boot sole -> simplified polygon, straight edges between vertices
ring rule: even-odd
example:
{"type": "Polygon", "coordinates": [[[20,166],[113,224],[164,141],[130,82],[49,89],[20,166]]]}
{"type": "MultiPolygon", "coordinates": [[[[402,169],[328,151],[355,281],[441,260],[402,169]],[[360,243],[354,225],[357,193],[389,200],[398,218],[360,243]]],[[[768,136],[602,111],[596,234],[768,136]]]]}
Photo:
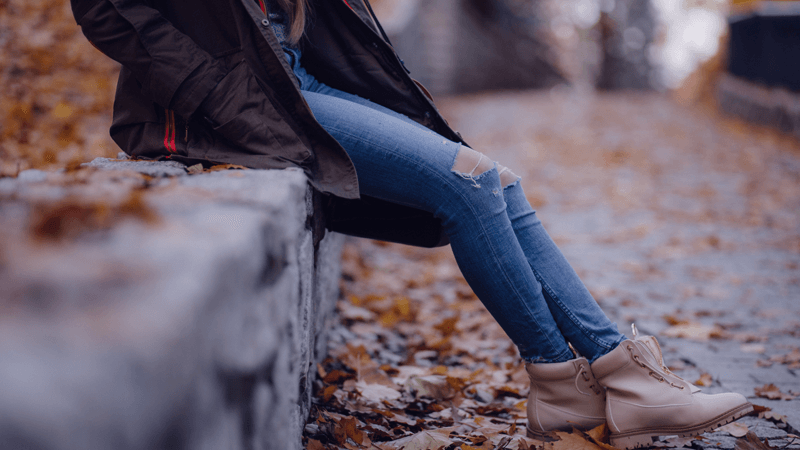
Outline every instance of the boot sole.
{"type": "Polygon", "coordinates": [[[688,437],[697,435],[708,432],[733,421],[753,411],[753,404],[747,403],[724,413],[711,420],[689,428],[685,427],[672,427],[654,428],[639,430],[634,430],[616,434],[612,433],[610,436],[610,442],[612,446],[622,449],[627,450],[643,447],[648,447],[652,445],[654,439],[660,436],[677,435],[680,437],[688,437]]]}

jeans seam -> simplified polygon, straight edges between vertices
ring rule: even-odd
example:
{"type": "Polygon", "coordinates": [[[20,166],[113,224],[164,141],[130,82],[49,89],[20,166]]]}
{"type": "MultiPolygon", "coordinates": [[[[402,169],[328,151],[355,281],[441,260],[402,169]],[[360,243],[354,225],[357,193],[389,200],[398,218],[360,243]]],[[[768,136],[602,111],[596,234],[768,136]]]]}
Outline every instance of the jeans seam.
{"type": "MultiPolygon", "coordinates": [[[[542,328],[538,321],[521,294],[511,280],[506,270],[499,264],[497,264],[511,289],[525,307],[527,312],[538,328],[542,328]]],[[[469,209],[473,217],[479,217],[472,204],[463,194],[451,181],[435,170],[431,170],[430,173],[441,180],[460,196],[469,209]]],[[[418,163],[400,152],[396,152],[385,145],[373,144],[380,147],[385,151],[396,157],[412,163],[418,167],[427,169],[429,166],[418,163]]],[[[335,126],[329,126],[330,129],[357,139],[361,137],[348,131],[343,130],[335,126]]],[[[491,248],[493,260],[497,263],[500,259],[496,253],[496,249],[491,245],[486,246],[491,248]]],[[[483,239],[486,239],[487,232],[480,220],[476,221],[481,224],[481,234],[483,239]]],[[[496,163],[492,168],[478,175],[478,180],[493,170],[496,170],[496,163]]],[[[548,335],[544,334],[545,339],[547,340],[551,348],[556,349],[557,347],[552,341],[548,335]]],[[[531,268],[535,278],[537,276],[535,271],[531,268]]],[[[454,173],[451,169],[450,173],[454,173]]],[[[505,202],[505,199],[500,199],[505,202]]]]}
{"type": "Polygon", "coordinates": [[[572,321],[575,326],[583,332],[592,342],[608,351],[609,351],[615,347],[616,343],[607,343],[605,340],[598,337],[587,329],[583,325],[571,311],[564,304],[549,285],[544,280],[536,270],[532,268],[534,275],[542,286],[542,287],[551,297],[565,315],[572,321]]]}

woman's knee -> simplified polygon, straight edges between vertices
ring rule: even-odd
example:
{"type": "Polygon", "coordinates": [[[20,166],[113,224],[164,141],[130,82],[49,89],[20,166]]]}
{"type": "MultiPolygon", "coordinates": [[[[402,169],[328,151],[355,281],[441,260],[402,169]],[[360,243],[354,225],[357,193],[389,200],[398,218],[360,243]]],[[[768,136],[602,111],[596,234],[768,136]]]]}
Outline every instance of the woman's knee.
{"type": "MultiPolygon", "coordinates": [[[[473,179],[495,167],[495,162],[483,154],[465,146],[461,146],[451,169],[455,172],[466,178],[473,179]]],[[[506,167],[498,163],[497,168],[500,179],[501,186],[504,188],[513,184],[519,180],[519,177],[506,167]]]]}
{"type": "Polygon", "coordinates": [[[520,180],[520,177],[514,173],[509,169],[503,165],[497,164],[499,176],[500,176],[501,184],[504,188],[508,187],[520,180]]]}

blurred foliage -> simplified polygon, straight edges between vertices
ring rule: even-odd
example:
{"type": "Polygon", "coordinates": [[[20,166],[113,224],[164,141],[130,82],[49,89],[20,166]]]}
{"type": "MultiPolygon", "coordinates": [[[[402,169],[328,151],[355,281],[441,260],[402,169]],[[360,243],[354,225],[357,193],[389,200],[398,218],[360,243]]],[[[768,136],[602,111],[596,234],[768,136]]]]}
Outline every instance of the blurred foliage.
{"type": "Polygon", "coordinates": [[[32,168],[54,169],[84,162],[98,156],[114,156],[118,149],[108,135],[118,65],[92,47],[82,34],[73,17],[69,2],[65,0],[50,1],[40,0],[0,0],[0,46],[3,55],[0,61],[0,118],[0,176],[14,176],[21,170],[32,168]]]}

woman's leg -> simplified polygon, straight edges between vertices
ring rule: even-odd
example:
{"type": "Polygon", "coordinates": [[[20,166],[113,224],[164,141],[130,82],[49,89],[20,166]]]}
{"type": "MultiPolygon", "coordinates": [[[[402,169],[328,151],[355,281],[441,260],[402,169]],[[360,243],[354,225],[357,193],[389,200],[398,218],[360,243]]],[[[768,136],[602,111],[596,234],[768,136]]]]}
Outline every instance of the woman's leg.
{"type": "Polygon", "coordinates": [[[530,361],[556,362],[569,360],[572,355],[548,305],[540,285],[517,239],[507,212],[499,175],[495,167],[468,175],[452,169],[463,146],[450,141],[431,131],[359,103],[328,95],[304,91],[304,95],[317,119],[347,150],[357,169],[362,192],[369,195],[433,212],[443,223],[462,273],[478,296],[518,347],[523,357],[530,361]]]}
{"type": "Polygon", "coordinates": [[[617,325],[609,320],[556,245],[545,230],[528,201],[518,180],[504,188],[504,196],[507,206],[506,210],[518,241],[537,280],[541,284],[543,296],[561,332],[577,351],[591,362],[614,349],[626,337],[618,331],[617,325]]]}

